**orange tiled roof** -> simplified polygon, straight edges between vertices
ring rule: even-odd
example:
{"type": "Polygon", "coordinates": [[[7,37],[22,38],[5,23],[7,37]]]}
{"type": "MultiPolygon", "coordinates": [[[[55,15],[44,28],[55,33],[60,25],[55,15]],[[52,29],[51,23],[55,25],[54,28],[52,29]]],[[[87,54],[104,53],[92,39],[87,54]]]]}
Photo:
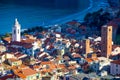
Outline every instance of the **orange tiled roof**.
{"type": "Polygon", "coordinates": [[[98,58],[87,58],[85,59],[88,63],[92,63],[91,62],[99,60],[98,58]]]}
{"type": "Polygon", "coordinates": [[[65,68],[65,64],[59,64],[58,63],[57,68],[65,68]]]}
{"type": "Polygon", "coordinates": [[[33,68],[36,69],[40,68],[40,66],[36,65],[34,65],[33,68]]]}
{"type": "Polygon", "coordinates": [[[40,65],[52,64],[52,62],[50,61],[45,61],[40,63],[42,64],[40,65]]]}
{"type": "Polygon", "coordinates": [[[96,58],[92,58],[93,61],[95,61],[99,60],[97,57],[96,58]]]}
{"type": "Polygon", "coordinates": [[[32,68],[27,67],[26,68],[22,68],[14,69],[13,68],[14,74],[23,79],[27,77],[28,76],[29,76],[33,75],[37,73],[36,71],[31,69],[32,68]]]}
{"type": "Polygon", "coordinates": [[[77,68],[73,65],[72,65],[67,68],[72,70],[77,68]]]}
{"type": "Polygon", "coordinates": [[[56,69],[58,67],[54,64],[50,64],[50,68],[52,69],[56,69]]]}
{"type": "Polygon", "coordinates": [[[2,39],[6,41],[9,42],[13,39],[10,37],[7,37],[5,38],[2,39]]]}
{"type": "Polygon", "coordinates": [[[93,62],[94,61],[90,58],[86,58],[85,60],[89,63],[93,62]]]}
{"type": "Polygon", "coordinates": [[[48,72],[52,72],[54,70],[50,69],[43,69],[42,72],[46,72],[44,73],[48,72]]]}

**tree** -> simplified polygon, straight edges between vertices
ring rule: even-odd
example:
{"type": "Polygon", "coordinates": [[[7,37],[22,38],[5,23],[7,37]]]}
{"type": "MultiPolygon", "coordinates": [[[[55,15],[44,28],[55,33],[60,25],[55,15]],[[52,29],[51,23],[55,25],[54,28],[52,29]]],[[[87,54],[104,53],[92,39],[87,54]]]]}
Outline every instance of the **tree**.
{"type": "Polygon", "coordinates": [[[103,9],[101,9],[95,12],[86,14],[86,16],[84,18],[85,23],[90,27],[97,27],[98,30],[101,30],[101,26],[105,25],[105,24],[111,20],[112,20],[110,13],[106,12],[103,12],[103,9]]]}
{"type": "Polygon", "coordinates": [[[31,27],[31,32],[35,32],[36,30],[34,26],[32,29],[31,27]]]}
{"type": "Polygon", "coordinates": [[[120,9],[117,14],[116,18],[120,18],[120,9]]]}
{"type": "Polygon", "coordinates": [[[91,13],[87,13],[85,17],[84,16],[84,21],[87,22],[89,22],[89,20],[92,15],[91,13]]]}
{"type": "Polygon", "coordinates": [[[6,33],[5,36],[6,37],[10,37],[12,35],[10,33],[6,33]]]}

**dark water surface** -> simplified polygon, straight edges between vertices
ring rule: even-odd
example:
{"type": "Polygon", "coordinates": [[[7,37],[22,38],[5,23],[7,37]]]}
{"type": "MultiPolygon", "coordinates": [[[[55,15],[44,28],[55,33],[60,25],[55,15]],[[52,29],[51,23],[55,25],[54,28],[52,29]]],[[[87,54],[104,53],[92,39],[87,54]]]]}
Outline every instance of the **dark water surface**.
{"type": "Polygon", "coordinates": [[[13,0],[1,0],[0,3],[0,34],[8,32],[11,32],[14,22],[14,19],[17,18],[18,18],[18,20],[21,25],[22,29],[28,28],[39,25],[43,25],[45,24],[49,25],[51,21],[52,21],[52,22],[56,20],[73,14],[79,12],[83,10],[89,6],[89,0],[79,0],[79,2],[75,3],[76,2],[72,3],[74,2],[67,2],[69,3],[62,1],[64,2],[56,2],[53,4],[52,0],[51,1],[50,3],[50,1],[46,2],[44,0],[40,2],[39,0],[35,1],[37,2],[32,2],[32,0],[27,0],[26,2],[18,0],[17,1],[13,0]]]}

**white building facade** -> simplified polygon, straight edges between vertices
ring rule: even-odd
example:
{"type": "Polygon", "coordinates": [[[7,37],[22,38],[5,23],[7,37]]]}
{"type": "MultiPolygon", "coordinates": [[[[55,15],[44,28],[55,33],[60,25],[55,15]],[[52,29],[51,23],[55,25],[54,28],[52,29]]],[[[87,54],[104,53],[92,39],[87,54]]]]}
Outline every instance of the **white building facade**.
{"type": "Polygon", "coordinates": [[[21,40],[21,26],[18,21],[16,17],[15,22],[15,23],[12,30],[12,41],[16,41],[20,42],[21,40]]]}

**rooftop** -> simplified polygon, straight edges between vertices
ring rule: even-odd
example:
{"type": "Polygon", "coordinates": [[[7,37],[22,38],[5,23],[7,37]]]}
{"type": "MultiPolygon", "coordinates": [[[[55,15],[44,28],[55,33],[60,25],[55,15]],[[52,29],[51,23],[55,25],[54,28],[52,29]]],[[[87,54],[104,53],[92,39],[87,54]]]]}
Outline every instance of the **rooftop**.
{"type": "Polygon", "coordinates": [[[111,61],[111,63],[118,64],[120,65],[120,60],[113,60],[115,61],[111,61]]]}

